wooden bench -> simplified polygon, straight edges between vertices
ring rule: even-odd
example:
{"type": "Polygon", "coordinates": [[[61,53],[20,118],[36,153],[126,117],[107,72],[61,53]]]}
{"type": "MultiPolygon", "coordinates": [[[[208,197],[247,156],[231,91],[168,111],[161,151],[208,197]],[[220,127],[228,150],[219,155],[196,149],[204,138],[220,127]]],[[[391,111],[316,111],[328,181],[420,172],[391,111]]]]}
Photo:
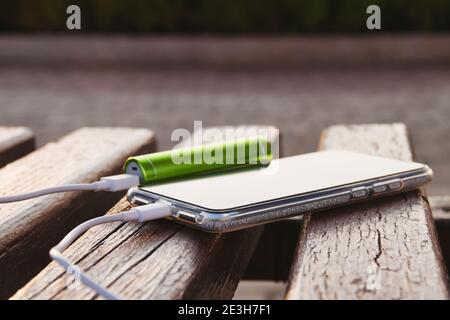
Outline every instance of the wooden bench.
{"type": "MultiPolygon", "coordinates": [[[[125,298],[146,299],[158,299],[231,298],[241,278],[288,280],[286,299],[347,299],[448,298],[447,277],[430,209],[423,190],[375,201],[360,204],[276,223],[221,235],[202,233],[168,221],[155,221],[142,225],[133,223],[104,225],[90,230],[66,251],[66,255],[100,283],[125,298]]],[[[408,160],[413,158],[405,126],[400,124],[388,125],[340,126],[329,128],[322,136],[320,149],[340,148],[408,160]]],[[[11,299],[93,299],[98,298],[91,290],[82,287],[78,290],[67,290],[68,276],[55,263],[51,263],[14,295],[11,299]]],[[[63,214],[54,215],[44,214],[46,218],[40,225],[61,225],[52,220],[63,218],[63,214]]],[[[108,212],[112,214],[128,208],[128,203],[123,199],[108,212]]],[[[3,292],[12,292],[24,281],[22,277],[19,282],[2,280],[9,288],[3,292]]],[[[31,264],[34,256],[28,251],[21,256],[31,264]]],[[[92,198],[80,198],[87,207],[92,205],[92,198]]],[[[51,246],[49,242],[41,245],[43,254],[51,246]]],[[[14,268],[16,261],[11,259],[5,267],[14,268]]],[[[51,234],[52,241],[59,239],[63,234],[51,234]]],[[[96,213],[91,206],[89,215],[102,213],[97,209],[96,213]]],[[[0,185],[0,190],[10,190],[6,186],[0,185]]],[[[12,225],[9,229],[10,234],[14,234],[12,225]]],[[[440,229],[447,234],[449,229],[440,229]]],[[[30,234],[34,227],[28,227],[30,234]]]]}

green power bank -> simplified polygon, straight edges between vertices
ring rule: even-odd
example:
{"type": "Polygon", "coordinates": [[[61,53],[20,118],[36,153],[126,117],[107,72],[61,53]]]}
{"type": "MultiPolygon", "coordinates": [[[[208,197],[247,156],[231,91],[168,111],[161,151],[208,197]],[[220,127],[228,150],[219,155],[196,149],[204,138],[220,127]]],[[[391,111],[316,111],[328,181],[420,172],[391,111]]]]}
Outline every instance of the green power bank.
{"type": "Polygon", "coordinates": [[[268,165],[272,158],[271,143],[264,137],[259,137],[246,138],[202,145],[189,148],[184,148],[131,157],[126,162],[124,168],[124,172],[130,174],[139,175],[141,185],[147,185],[178,178],[185,178],[192,175],[197,175],[211,173],[244,167],[268,165]]]}

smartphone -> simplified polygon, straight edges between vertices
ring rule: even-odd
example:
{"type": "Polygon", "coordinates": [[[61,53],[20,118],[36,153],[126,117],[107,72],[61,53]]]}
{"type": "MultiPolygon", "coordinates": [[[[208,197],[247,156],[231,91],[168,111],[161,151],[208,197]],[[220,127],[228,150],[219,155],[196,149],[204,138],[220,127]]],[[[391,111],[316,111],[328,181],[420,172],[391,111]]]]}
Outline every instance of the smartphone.
{"type": "Polygon", "coordinates": [[[172,205],[173,213],[168,219],[208,232],[227,232],[288,218],[308,212],[314,212],[374,199],[419,188],[432,180],[432,170],[424,164],[413,162],[408,162],[345,151],[322,151],[272,160],[269,166],[229,172],[146,186],[137,187],[130,189],[127,196],[130,203],[135,206],[148,204],[157,201],[166,201],[172,205]]]}

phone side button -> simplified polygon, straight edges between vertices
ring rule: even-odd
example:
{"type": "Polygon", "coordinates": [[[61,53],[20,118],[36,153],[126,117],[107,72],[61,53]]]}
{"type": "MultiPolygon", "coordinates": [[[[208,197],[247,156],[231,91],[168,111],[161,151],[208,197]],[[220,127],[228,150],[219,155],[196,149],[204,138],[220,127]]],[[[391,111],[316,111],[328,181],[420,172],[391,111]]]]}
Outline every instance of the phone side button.
{"type": "Polygon", "coordinates": [[[351,195],[353,199],[362,199],[366,198],[369,194],[369,192],[367,188],[365,187],[359,187],[351,190],[351,195]]]}
{"type": "Polygon", "coordinates": [[[373,193],[375,194],[379,194],[387,191],[388,189],[388,184],[385,182],[381,182],[383,183],[379,183],[373,184],[373,193]]]}
{"type": "Polygon", "coordinates": [[[397,179],[396,180],[390,181],[388,185],[389,189],[392,190],[399,190],[403,188],[404,184],[401,180],[397,179]]]}

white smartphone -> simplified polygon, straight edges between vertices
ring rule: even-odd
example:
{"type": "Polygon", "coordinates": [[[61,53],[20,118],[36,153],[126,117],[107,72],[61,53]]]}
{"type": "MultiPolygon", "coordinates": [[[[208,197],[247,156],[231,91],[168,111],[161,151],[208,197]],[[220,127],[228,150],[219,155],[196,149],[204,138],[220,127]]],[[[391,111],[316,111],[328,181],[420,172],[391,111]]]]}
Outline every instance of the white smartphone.
{"type": "Polygon", "coordinates": [[[303,213],[324,210],[419,188],[432,180],[432,171],[427,165],[414,162],[408,162],[345,151],[323,151],[272,160],[269,166],[222,173],[160,184],[133,188],[128,191],[128,199],[132,205],[142,205],[157,201],[168,201],[173,208],[172,220],[209,232],[226,232],[249,227],[295,216],[303,213]]]}

